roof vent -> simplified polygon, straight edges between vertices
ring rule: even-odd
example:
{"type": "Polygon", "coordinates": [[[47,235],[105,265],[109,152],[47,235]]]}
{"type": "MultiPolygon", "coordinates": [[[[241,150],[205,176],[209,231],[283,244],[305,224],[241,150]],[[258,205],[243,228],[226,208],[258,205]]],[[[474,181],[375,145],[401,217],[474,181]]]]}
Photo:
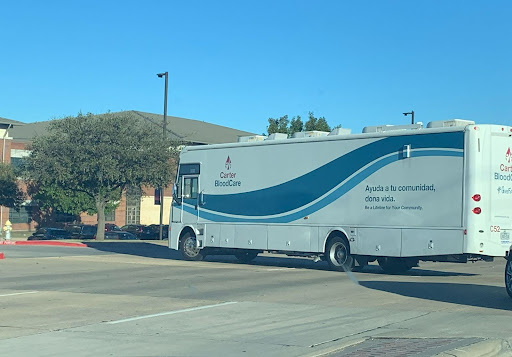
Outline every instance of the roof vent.
{"type": "Polygon", "coordinates": [[[323,137],[328,135],[329,133],[330,132],[320,131],[301,131],[303,132],[298,132],[294,133],[292,137],[295,138],[318,137],[323,137]]]}
{"type": "Polygon", "coordinates": [[[404,130],[415,130],[422,129],[423,127],[423,122],[419,122],[415,124],[403,125],[388,125],[372,126],[364,127],[362,132],[365,133],[375,133],[391,131],[404,130]]]}
{"type": "Polygon", "coordinates": [[[351,134],[351,129],[341,128],[334,128],[328,135],[328,136],[341,135],[347,135],[351,134]]]}
{"type": "Polygon", "coordinates": [[[264,140],[284,140],[288,138],[288,135],[284,133],[274,133],[270,135],[264,140]]]}
{"type": "Polygon", "coordinates": [[[262,135],[253,135],[249,136],[239,136],[238,138],[238,142],[256,142],[265,140],[266,136],[262,135]]]}
{"type": "Polygon", "coordinates": [[[434,128],[453,127],[459,127],[464,126],[471,125],[475,124],[475,122],[470,120],[456,119],[452,119],[450,120],[438,121],[434,121],[430,122],[427,124],[427,128],[434,128]]]}

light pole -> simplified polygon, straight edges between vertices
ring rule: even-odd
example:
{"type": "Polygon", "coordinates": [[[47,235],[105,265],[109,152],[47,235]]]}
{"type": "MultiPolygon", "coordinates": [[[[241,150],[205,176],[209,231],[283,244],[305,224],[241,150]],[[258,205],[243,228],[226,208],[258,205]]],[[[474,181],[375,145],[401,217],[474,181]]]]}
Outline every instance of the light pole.
{"type": "MultiPolygon", "coordinates": [[[[156,75],[160,78],[165,77],[165,81],[164,102],[164,106],[163,127],[163,136],[164,142],[166,138],[167,114],[167,104],[168,82],[168,72],[163,73],[159,73],[156,75]]],[[[164,187],[160,187],[159,191],[160,197],[160,219],[159,236],[159,240],[163,240],[163,221],[164,199],[164,187]]]]}
{"type": "Polygon", "coordinates": [[[414,111],[410,111],[412,112],[407,112],[403,113],[404,116],[411,115],[412,119],[411,125],[412,124],[414,124],[414,111]]]}

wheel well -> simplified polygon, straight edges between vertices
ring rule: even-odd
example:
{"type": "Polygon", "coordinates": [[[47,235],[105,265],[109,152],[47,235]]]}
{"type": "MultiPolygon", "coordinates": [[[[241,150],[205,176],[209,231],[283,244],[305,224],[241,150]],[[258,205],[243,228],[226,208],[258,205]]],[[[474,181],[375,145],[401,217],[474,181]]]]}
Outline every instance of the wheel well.
{"type": "Polygon", "coordinates": [[[350,244],[345,233],[342,231],[338,230],[334,230],[330,232],[326,240],[325,239],[324,247],[323,251],[325,252],[325,250],[331,239],[332,239],[335,237],[341,237],[345,242],[350,251],[350,244]]]}
{"type": "Polygon", "coordinates": [[[180,244],[183,237],[186,233],[190,233],[191,234],[194,236],[195,236],[195,232],[194,231],[191,227],[187,226],[189,227],[185,227],[181,232],[179,239],[179,242],[180,244]]]}

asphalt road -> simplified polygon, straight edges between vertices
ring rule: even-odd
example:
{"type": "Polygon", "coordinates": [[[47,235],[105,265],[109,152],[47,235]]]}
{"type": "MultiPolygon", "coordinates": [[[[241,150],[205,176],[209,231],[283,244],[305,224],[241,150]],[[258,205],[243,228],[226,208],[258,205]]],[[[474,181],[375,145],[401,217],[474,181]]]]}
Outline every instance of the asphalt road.
{"type": "Polygon", "coordinates": [[[163,246],[145,242],[90,243],[93,248],[10,246],[0,247],[6,258],[0,261],[0,354],[8,356],[256,356],[367,356],[373,353],[380,356],[433,356],[512,355],[512,301],[504,290],[503,276],[505,260],[499,259],[491,263],[480,262],[472,264],[426,263],[404,275],[384,275],[378,266],[368,266],[363,271],[350,274],[329,271],[325,262],[315,263],[309,260],[270,255],[259,257],[251,264],[240,264],[232,257],[210,257],[204,262],[188,262],[180,259],[179,254],[163,246]]]}

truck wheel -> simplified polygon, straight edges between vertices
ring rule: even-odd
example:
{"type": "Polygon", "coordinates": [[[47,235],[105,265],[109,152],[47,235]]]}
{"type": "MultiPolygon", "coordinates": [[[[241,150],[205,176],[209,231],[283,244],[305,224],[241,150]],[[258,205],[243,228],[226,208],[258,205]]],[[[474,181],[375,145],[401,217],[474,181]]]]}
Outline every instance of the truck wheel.
{"type": "Polygon", "coordinates": [[[350,248],[348,242],[343,237],[337,236],[330,239],[326,247],[325,255],[324,255],[329,265],[332,270],[341,271],[351,271],[354,267],[354,258],[350,254],[350,248]]]}
{"type": "Polygon", "coordinates": [[[259,253],[258,251],[250,250],[244,250],[235,253],[235,257],[241,262],[246,263],[248,263],[255,259],[258,255],[259,253]]]}
{"type": "Polygon", "coordinates": [[[180,241],[180,250],[185,260],[196,261],[200,261],[205,257],[201,253],[201,249],[197,247],[197,241],[195,236],[190,232],[186,232],[182,237],[180,241]]]}
{"type": "Polygon", "coordinates": [[[512,298],[512,259],[508,258],[505,270],[505,284],[508,295],[512,298]]]}
{"type": "Polygon", "coordinates": [[[390,257],[377,258],[379,266],[383,269],[385,273],[390,274],[396,274],[403,273],[409,270],[418,263],[414,264],[402,258],[390,257]]]}

